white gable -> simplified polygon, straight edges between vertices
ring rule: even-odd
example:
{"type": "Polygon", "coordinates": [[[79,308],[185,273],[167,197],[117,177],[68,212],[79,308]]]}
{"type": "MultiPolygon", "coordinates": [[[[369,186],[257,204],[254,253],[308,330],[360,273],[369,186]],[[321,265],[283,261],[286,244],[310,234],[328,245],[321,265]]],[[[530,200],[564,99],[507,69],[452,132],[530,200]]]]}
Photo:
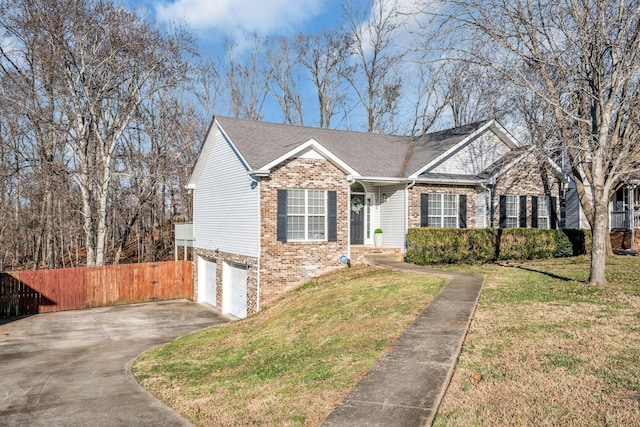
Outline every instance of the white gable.
{"type": "Polygon", "coordinates": [[[510,151],[510,147],[492,131],[487,131],[461,147],[455,152],[430,168],[425,172],[434,173],[476,175],[480,173],[499,160],[510,151]]]}
{"type": "Polygon", "coordinates": [[[260,168],[260,170],[267,171],[278,165],[284,161],[291,158],[305,158],[324,159],[328,160],[347,174],[354,176],[360,176],[360,174],[345,162],[339,158],[334,154],[312,138],[306,142],[298,146],[281,156],[260,168]]]}
{"type": "Polygon", "coordinates": [[[201,155],[198,161],[198,169],[192,177],[194,207],[193,212],[194,247],[220,251],[258,257],[259,253],[259,185],[249,177],[246,164],[232,144],[217,125],[210,129],[201,155]]]}
{"type": "Polygon", "coordinates": [[[316,150],[310,147],[308,148],[303,150],[295,155],[294,156],[295,158],[308,159],[322,160],[326,158],[320,153],[316,150]]]}

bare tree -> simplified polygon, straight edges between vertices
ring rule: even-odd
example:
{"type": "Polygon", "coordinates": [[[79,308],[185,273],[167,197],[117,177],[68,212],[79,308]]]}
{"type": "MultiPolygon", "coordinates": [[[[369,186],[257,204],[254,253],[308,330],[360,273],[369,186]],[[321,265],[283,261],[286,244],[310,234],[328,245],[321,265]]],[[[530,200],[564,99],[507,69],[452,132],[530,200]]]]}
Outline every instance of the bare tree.
{"type": "Polygon", "coordinates": [[[296,65],[291,46],[286,38],[280,37],[272,48],[268,52],[267,57],[271,74],[270,92],[280,107],[283,114],[285,123],[302,125],[304,120],[304,115],[300,90],[300,80],[299,71],[296,65]]]}
{"type": "Polygon", "coordinates": [[[446,86],[448,97],[448,104],[451,110],[455,126],[460,126],[470,123],[491,118],[500,119],[504,116],[509,104],[506,93],[510,82],[505,82],[500,75],[496,74],[491,68],[481,66],[471,62],[455,60],[447,63],[447,70],[443,74],[442,84],[446,86]]]}
{"type": "Polygon", "coordinates": [[[409,85],[413,85],[409,96],[414,97],[412,119],[409,132],[412,136],[422,136],[431,130],[439,121],[447,107],[450,96],[450,93],[442,83],[446,76],[446,68],[441,64],[424,59],[417,64],[414,73],[414,78],[409,85]]]}
{"type": "Polygon", "coordinates": [[[300,34],[296,36],[295,46],[299,63],[308,71],[315,89],[318,103],[319,127],[330,128],[332,119],[335,115],[344,110],[347,97],[346,82],[344,78],[347,68],[346,60],[349,54],[350,42],[348,35],[338,32],[323,31],[317,34],[300,34]]]}
{"type": "MultiPolygon", "coordinates": [[[[115,155],[141,104],[159,90],[175,85],[185,72],[184,48],[190,41],[185,37],[162,34],[142,18],[107,0],[27,0],[16,2],[0,2],[1,25],[11,44],[0,52],[4,77],[22,90],[23,96],[10,96],[5,100],[23,111],[22,115],[43,147],[49,147],[42,155],[55,170],[64,162],[64,172],[72,177],[81,196],[87,265],[103,265],[108,234],[108,206],[114,174],[118,166],[115,155]]],[[[46,192],[53,197],[54,189],[46,188],[46,192]]]]}
{"type": "Polygon", "coordinates": [[[364,107],[367,119],[367,131],[372,132],[380,132],[395,133],[393,121],[398,113],[397,109],[403,80],[397,70],[401,64],[403,53],[395,44],[401,25],[398,0],[371,0],[363,3],[354,1],[343,5],[343,9],[351,39],[350,45],[353,64],[350,71],[346,73],[346,77],[355,91],[360,104],[364,107]]]}
{"type": "Polygon", "coordinates": [[[640,4],[636,1],[609,0],[512,2],[504,0],[447,1],[443,8],[454,27],[458,43],[468,58],[493,68],[514,83],[530,91],[549,105],[553,112],[555,129],[570,162],[580,201],[593,232],[593,246],[591,257],[590,284],[604,284],[607,241],[609,237],[608,202],[617,184],[639,169],[638,143],[640,106],[640,4]]]}
{"type": "Polygon", "coordinates": [[[262,111],[269,92],[269,86],[271,79],[271,70],[264,56],[267,49],[268,40],[254,33],[249,40],[250,45],[247,52],[234,42],[227,39],[224,44],[225,56],[225,71],[231,110],[234,117],[252,120],[260,120],[264,117],[262,111]]]}
{"type": "MultiPolygon", "coordinates": [[[[210,120],[220,107],[220,98],[222,98],[225,92],[225,84],[224,79],[215,63],[211,60],[206,60],[196,64],[192,64],[193,74],[191,80],[191,84],[190,89],[194,94],[198,102],[199,106],[207,120],[210,120]]],[[[207,130],[204,128],[203,133],[207,130]]]]}

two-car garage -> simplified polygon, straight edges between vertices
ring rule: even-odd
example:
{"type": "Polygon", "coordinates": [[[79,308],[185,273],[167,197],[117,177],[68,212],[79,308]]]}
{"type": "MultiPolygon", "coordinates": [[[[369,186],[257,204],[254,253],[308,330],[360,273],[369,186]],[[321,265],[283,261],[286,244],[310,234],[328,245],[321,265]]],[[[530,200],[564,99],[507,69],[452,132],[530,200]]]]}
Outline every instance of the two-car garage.
{"type": "Polygon", "coordinates": [[[247,315],[247,282],[248,276],[246,266],[242,264],[210,259],[202,256],[198,256],[198,277],[197,281],[198,293],[198,302],[205,303],[218,308],[218,278],[217,271],[219,264],[222,269],[222,290],[221,294],[222,303],[221,312],[224,314],[229,314],[238,318],[245,318],[247,315]]]}

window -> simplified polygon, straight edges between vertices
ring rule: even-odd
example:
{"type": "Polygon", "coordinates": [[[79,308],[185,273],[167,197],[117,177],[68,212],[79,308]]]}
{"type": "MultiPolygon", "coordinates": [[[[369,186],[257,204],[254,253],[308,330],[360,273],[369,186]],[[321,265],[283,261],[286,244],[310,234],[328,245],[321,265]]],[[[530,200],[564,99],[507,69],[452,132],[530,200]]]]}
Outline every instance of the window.
{"type": "Polygon", "coordinates": [[[549,229],[549,199],[545,196],[538,196],[537,199],[537,228],[549,229]]]}
{"type": "Polygon", "coordinates": [[[291,189],[287,191],[287,240],[324,240],[326,237],[326,191],[318,190],[291,189]]]}
{"type": "Polygon", "coordinates": [[[519,197],[516,195],[506,195],[506,207],[504,223],[504,228],[518,228],[519,202],[519,197]]]}
{"type": "Polygon", "coordinates": [[[443,228],[458,228],[458,195],[454,194],[446,194],[428,193],[428,224],[430,227],[443,228]]]}

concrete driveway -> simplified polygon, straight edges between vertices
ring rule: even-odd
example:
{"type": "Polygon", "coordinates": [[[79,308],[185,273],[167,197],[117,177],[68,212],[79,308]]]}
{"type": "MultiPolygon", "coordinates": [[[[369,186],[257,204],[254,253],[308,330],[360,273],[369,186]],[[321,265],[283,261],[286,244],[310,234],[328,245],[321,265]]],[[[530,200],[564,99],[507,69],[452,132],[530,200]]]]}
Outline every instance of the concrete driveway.
{"type": "Polygon", "coordinates": [[[173,301],[43,314],[29,317],[0,325],[0,426],[184,426],[190,424],[142,389],[130,374],[130,364],[140,353],[187,333],[213,325],[225,323],[227,319],[200,305],[185,300],[173,301]]]}

